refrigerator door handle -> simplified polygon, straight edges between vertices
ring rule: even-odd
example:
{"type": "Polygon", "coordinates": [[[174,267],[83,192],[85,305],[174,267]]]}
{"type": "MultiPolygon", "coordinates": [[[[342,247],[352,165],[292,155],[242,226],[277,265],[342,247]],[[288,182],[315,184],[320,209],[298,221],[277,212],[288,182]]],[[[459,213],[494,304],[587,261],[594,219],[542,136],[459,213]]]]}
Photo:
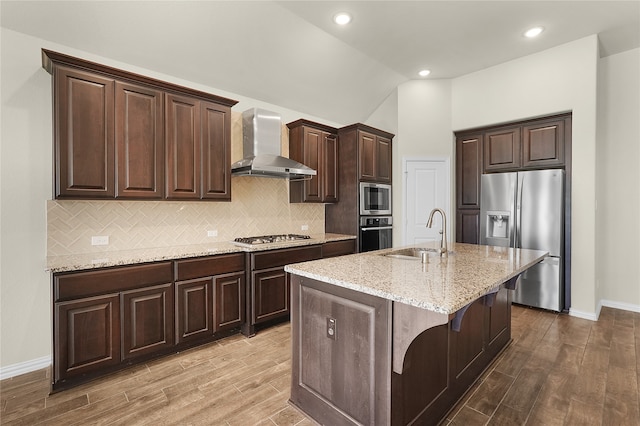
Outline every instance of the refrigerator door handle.
{"type": "Polygon", "coordinates": [[[521,237],[522,215],[522,203],[524,183],[524,174],[518,173],[517,181],[516,204],[516,216],[515,218],[516,224],[514,248],[521,248],[521,237]]]}

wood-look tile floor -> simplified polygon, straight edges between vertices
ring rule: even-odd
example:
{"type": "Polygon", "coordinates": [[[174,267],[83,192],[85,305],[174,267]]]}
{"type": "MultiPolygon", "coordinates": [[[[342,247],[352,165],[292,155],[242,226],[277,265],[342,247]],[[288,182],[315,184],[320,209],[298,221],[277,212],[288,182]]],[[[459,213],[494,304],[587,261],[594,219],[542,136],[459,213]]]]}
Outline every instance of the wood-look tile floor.
{"type": "MultiPolygon", "coordinates": [[[[260,332],[253,338],[247,339],[239,335],[131,368],[73,389],[49,395],[50,367],[0,382],[0,424],[5,425],[113,425],[315,425],[312,421],[288,404],[290,381],[290,324],[283,324],[260,332]]],[[[444,425],[640,425],[640,313],[603,308],[598,323],[514,305],[512,323],[513,342],[470,390],[444,421],[444,425]]]]}

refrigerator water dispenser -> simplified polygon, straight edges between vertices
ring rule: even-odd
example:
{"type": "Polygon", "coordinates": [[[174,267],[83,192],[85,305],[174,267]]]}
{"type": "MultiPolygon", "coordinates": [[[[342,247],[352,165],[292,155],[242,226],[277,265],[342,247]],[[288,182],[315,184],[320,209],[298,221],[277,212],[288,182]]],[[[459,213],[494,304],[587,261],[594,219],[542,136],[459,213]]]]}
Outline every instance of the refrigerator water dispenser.
{"type": "Polygon", "coordinates": [[[502,238],[509,239],[509,233],[511,217],[510,212],[506,211],[487,211],[486,236],[488,238],[502,238]]]}

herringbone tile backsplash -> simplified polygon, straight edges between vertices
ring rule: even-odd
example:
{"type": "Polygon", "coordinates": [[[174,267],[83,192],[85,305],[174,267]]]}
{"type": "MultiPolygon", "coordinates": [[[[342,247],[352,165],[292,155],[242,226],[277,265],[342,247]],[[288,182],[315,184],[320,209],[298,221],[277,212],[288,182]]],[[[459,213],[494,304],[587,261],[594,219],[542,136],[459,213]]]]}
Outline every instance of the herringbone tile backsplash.
{"type": "Polygon", "coordinates": [[[236,237],[285,233],[324,233],[324,204],[289,204],[288,180],[253,177],[233,177],[232,182],[232,202],[130,201],[83,201],[49,200],[47,207],[47,248],[49,256],[197,244],[232,240],[236,237]],[[108,246],[91,246],[91,236],[109,236],[108,246]],[[208,237],[206,232],[217,230],[218,237],[208,237]],[[302,225],[308,225],[308,231],[301,231],[302,225]]]}
{"type": "MultiPolygon", "coordinates": [[[[256,177],[233,177],[231,181],[232,189],[232,202],[190,201],[83,201],[49,200],[47,206],[47,253],[52,256],[208,243],[232,240],[237,237],[286,233],[324,233],[324,204],[289,204],[289,185],[287,180],[256,177]],[[109,236],[108,246],[91,246],[91,236],[109,236]],[[218,231],[218,237],[207,237],[207,231],[218,231]],[[308,225],[308,231],[301,231],[302,225],[308,225]]],[[[232,145],[231,162],[242,159],[242,113],[232,112],[232,145]]],[[[288,129],[282,124],[282,155],[288,156],[288,129]]]]}

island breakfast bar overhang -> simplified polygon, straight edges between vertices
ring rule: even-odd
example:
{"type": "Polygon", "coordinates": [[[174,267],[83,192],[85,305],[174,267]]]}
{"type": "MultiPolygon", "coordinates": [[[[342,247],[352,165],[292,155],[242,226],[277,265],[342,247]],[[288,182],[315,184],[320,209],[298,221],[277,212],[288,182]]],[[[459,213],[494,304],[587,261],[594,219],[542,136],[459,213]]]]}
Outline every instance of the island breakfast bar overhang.
{"type": "Polygon", "coordinates": [[[401,256],[393,256],[397,248],[289,265],[284,269],[291,274],[292,382],[290,402],[322,425],[379,425],[438,424],[496,357],[511,342],[511,291],[518,276],[543,259],[547,253],[540,251],[462,244],[454,244],[448,256],[430,255],[426,262],[401,256]]]}

